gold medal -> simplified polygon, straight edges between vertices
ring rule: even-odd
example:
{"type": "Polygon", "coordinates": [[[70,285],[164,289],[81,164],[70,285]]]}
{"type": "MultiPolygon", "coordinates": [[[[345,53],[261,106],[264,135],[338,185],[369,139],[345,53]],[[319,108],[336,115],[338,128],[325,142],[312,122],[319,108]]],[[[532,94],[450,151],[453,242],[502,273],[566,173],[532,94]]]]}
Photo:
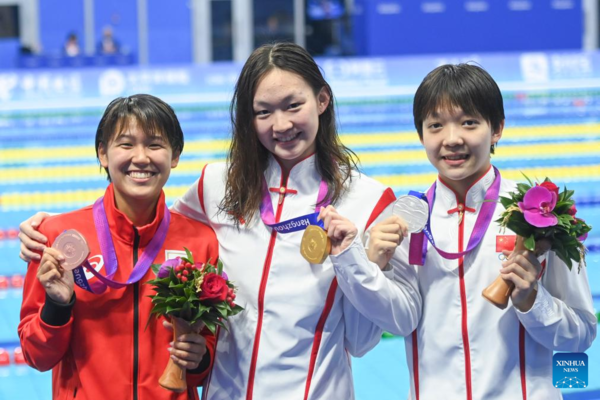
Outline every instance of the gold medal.
{"type": "Polygon", "coordinates": [[[315,225],[309,225],[306,229],[303,235],[301,243],[301,255],[309,262],[313,264],[322,264],[331,252],[331,242],[325,230],[315,225]]]}

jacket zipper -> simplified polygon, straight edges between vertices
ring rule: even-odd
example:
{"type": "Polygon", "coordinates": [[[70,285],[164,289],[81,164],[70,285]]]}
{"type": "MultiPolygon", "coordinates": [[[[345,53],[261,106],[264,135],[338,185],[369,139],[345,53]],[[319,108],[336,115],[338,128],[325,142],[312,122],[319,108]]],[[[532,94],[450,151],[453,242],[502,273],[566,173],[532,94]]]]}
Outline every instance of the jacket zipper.
{"type": "MultiPolygon", "coordinates": [[[[138,332],[139,328],[139,282],[135,282],[133,286],[134,293],[133,294],[133,343],[134,347],[133,380],[133,400],[138,400],[138,377],[139,359],[138,361],[139,353],[139,336],[138,332]]],[[[134,231],[133,260],[133,265],[135,266],[138,260],[138,251],[140,239],[139,233],[135,227],[133,227],[134,231]]]]}
{"type": "MultiPolygon", "coordinates": [[[[246,400],[252,400],[256,366],[260,341],[260,337],[262,326],[262,322],[264,310],[264,297],[274,249],[275,241],[276,243],[277,232],[273,228],[271,235],[270,241],[263,269],[263,273],[259,287],[258,310],[258,316],[257,325],[251,361],[248,377],[248,383],[246,396],[246,400]]],[[[279,223],[281,216],[282,210],[285,196],[281,192],[278,204],[275,221],[279,223]]],[[[281,182],[280,187],[287,187],[287,177],[285,182],[281,182]]]]}
{"type": "MultiPolygon", "coordinates": [[[[463,347],[465,355],[465,375],[467,400],[472,400],[471,373],[470,347],[468,330],[466,289],[464,275],[464,256],[459,258],[459,280],[461,304],[461,326],[463,343],[463,347]]],[[[464,251],[464,205],[457,201],[459,213],[459,250],[460,252],[464,251]]]]}

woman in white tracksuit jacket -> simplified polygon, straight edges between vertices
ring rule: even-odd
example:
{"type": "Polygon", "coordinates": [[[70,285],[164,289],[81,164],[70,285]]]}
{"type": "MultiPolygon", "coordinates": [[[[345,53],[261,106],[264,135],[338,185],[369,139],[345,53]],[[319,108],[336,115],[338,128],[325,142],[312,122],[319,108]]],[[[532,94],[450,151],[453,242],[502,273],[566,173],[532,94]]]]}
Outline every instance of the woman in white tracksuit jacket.
{"type": "Polygon", "coordinates": [[[208,164],[193,187],[173,205],[175,210],[210,225],[216,232],[220,246],[219,253],[229,277],[238,287],[236,302],[245,310],[228,321],[228,330],[219,330],[213,370],[204,386],[204,398],[212,400],[247,399],[332,399],[349,400],[354,398],[350,356],[361,356],[377,344],[384,329],[400,335],[411,334],[420,318],[421,304],[413,268],[398,269],[386,277],[375,264],[368,261],[360,239],[362,234],[394,198],[393,192],[379,183],[356,172],[347,149],[340,144],[336,133],[332,93],[310,55],[298,45],[280,43],[259,48],[248,59],[237,83],[233,106],[233,141],[227,164],[208,164]],[[267,226],[259,209],[267,196],[276,223],[315,212],[317,203],[331,205],[320,212],[333,244],[332,253],[323,264],[311,264],[302,258],[299,245],[304,231],[279,233],[267,226]],[[328,185],[326,203],[317,200],[323,183],[328,185]]]}
{"type": "MultiPolygon", "coordinates": [[[[405,340],[407,359],[411,377],[410,400],[450,399],[455,400],[547,400],[563,398],[552,380],[552,351],[584,352],[596,337],[597,324],[585,267],[579,273],[577,264],[570,270],[551,250],[538,259],[530,252],[512,254],[516,236],[510,230],[502,231],[496,221],[504,210],[502,204],[496,203],[491,222],[480,243],[464,256],[457,259],[446,259],[428,243],[424,265],[414,267],[423,303],[423,313],[416,330],[405,340]],[[489,303],[480,293],[500,275],[515,284],[508,307],[502,310],[489,303]]],[[[436,246],[446,252],[458,253],[466,250],[488,191],[497,177],[490,163],[490,154],[502,134],[504,119],[502,95],[492,77],[478,66],[461,64],[440,66],[427,76],[417,91],[413,107],[416,126],[430,161],[439,172],[430,222],[436,246]]],[[[385,220],[372,229],[369,256],[383,267],[389,258],[370,252],[394,249],[397,245],[382,238],[381,233],[389,231],[389,221],[385,220]]],[[[408,267],[411,236],[398,247],[390,262],[395,268],[401,270],[408,267]]],[[[514,182],[499,178],[499,195],[506,197],[517,188],[514,182]]]]}

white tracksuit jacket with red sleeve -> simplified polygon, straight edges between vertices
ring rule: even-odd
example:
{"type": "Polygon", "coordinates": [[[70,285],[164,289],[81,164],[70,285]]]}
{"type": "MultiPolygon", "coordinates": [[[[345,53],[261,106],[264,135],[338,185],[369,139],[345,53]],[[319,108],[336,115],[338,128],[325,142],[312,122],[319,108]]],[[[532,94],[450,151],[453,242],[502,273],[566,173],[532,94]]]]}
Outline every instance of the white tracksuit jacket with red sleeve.
{"type": "MultiPolygon", "coordinates": [[[[220,329],[213,371],[205,383],[204,398],[212,400],[265,399],[301,400],[306,399],[350,400],[354,398],[350,356],[361,356],[378,344],[383,328],[405,336],[414,330],[420,317],[421,305],[414,268],[396,272],[391,279],[386,278],[376,265],[368,262],[359,238],[339,256],[330,256],[322,265],[310,264],[300,255],[300,242],[304,231],[285,234],[276,233],[258,218],[237,228],[227,214],[218,211],[225,192],[226,164],[208,164],[198,182],[173,206],[178,212],[207,223],[215,230],[219,243],[219,254],[229,278],[238,286],[237,301],[245,310],[229,320],[228,331],[220,329]]],[[[265,174],[277,221],[283,221],[314,212],[321,178],[315,166],[315,157],[311,156],[293,167],[285,183],[279,165],[272,157],[265,174]],[[280,195],[281,187],[285,188],[286,195],[280,195]]],[[[339,213],[353,221],[361,234],[394,199],[393,192],[374,180],[355,173],[347,193],[335,206],[339,213]]]]}
{"type": "MultiPolygon", "coordinates": [[[[527,312],[520,312],[510,303],[505,310],[498,309],[482,297],[481,293],[499,274],[503,257],[501,252],[508,242],[514,245],[515,235],[510,231],[502,231],[496,221],[504,209],[498,202],[491,224],[479,246],[462,258],[455,260],[446,260],[429,244],[424,266],[415,267],[423,303],[423,313],[417,329],[406,340],[407,361],[411,375],[410,398],[414,400],[436,400],[440,399],[465,400],[549,400],[562,398],[560,391],[554,387],[552,380],[552,351],[584,352],[590,346],[596,335],[597,324],[585,267],[578,273],[576,264],[571,271],[553,252],[546,253],[542,262],[544,268],[533,308],[527,312]]],[[[438,178],[431,222],[432,231],[437,247],[448,252],[458,252],[466,249],[486,192],[494,180],[495,172],[491,169],[469,189],[463,206],[466,210],[461,222],[457,195],[438,178]]],[[[409,240],[405,240],[395,254],[391,264],[407,265],[409,240]]],[[[515,189],[515,183],[502,179],[500,194],[506,196],[515,189]]]]}

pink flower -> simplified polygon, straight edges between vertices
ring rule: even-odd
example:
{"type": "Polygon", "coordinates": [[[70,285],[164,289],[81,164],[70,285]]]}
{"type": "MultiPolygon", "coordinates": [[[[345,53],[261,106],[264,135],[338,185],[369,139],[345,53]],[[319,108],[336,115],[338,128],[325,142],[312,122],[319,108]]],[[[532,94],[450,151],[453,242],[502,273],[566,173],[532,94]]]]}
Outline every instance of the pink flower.
{"type": "Polygon", "coordinates": [[[533,226],[540,228],[557,225],[558,219],[552,212],[557,202],[558,197],[556,193],[542,186],[534,186],[525,193],[523,201],[518,203],[519,207],[523,213],[526,221],[533,226]]]}

